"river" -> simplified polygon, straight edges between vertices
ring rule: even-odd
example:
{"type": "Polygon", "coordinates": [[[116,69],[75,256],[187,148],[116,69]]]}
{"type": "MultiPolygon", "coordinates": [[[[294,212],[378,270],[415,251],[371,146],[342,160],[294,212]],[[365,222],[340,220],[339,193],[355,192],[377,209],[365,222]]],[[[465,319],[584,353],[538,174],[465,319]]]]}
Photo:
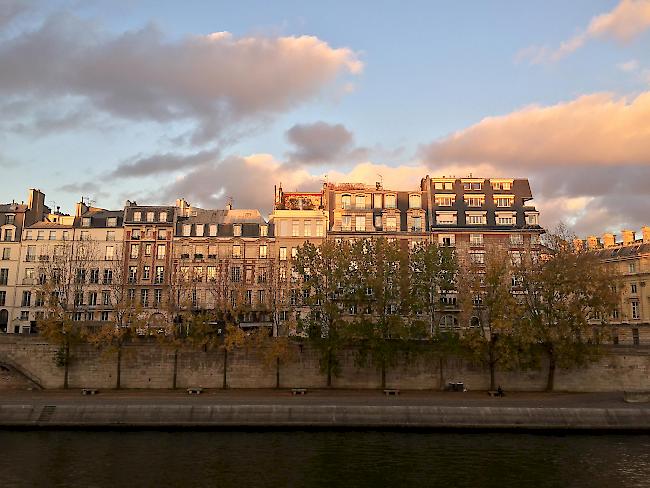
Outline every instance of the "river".
{"type": "Polygon", "coordinates": [[[508,487],[650,487],[650,435],[544,435],[501,433],[293,432],[266,432],[50,431],[0,431],[0,487],[198,487],[202,486],[225,487],[338,487],[429,486],[508,487]]]}

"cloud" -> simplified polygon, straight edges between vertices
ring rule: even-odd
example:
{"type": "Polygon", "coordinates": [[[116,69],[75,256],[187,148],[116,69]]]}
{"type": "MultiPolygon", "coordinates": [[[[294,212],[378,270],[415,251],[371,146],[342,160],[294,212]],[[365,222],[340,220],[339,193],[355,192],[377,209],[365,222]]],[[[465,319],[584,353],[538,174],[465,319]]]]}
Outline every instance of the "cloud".
{"type": "Polygon", "coordinates": [[[296,124],[286,132],[287,139],[295,148],[287,154],[289,165],[335,164],[339,162],[345,162],[350,163],[366,157],[368,151],[364,148],[354,148],[354,135],[340,123],[333,125],[321,121],[310,124],[296,124]]]}
{"type": "Polygon", "coordinates": [[[17,18],[29,9],[31,5],[31,2],[24,0],[3,0],[0,3],[0,30],[13,22],[17,18]]]}
{"type": "Polygon", "coordinates": [[[170,153],[156,154],[148,156],[137,156],[121,163],[107,176],[112,179],[135,177],[144,177],[164,173],[171,173],[189,169],[215,161],[219,156],[220,150],[213,148],[190,154],[170,153]]]}
{"type": "Polygon", "coordinates": [[[650,27],[650,0],[622,0],[619,4],[611,11],[592,18],[587,28],[570,38],[560,43],[559,47],[552,49],[546,46],[531,46],[520,51],[516,56],[516,60],[520,61],[528,58],[532,64],[547,62],[556,62],[584,46],[588,41],[598,38],[606,38],[621,42],[629,42],[638,36],[650,27]]]}
{"type": "Polygon", "coordinates": [[[621,71],[628,72],[634,72],[638,70],[639,68],[639,63],[637,60],[633,59],[619,64],[617,66],[621,71]]]}
{"type": "Polygon", "coordinates": [[[109,194],[102,190],[101,185],[93,182],[84,182],[82,183],[73,183],[60,186],[57,190],[69,193],[73,193],[79,196],[90,196],[94,198],[105,198],[109,196],[109,194]]]}
{"type": "Polygon", "coordinates": [[[0,44],[0,96],[8,103],[23,102],[26,117],[45,100],[61,101],[65,111],[89,108],[120,120],[167,124],[185,122],[193,126],[192,141],[201,145],[227,133],[230,127],[287,111],[319,95],[329,85],[346,75],[357,75],[364,67],[350,48],[334,48],[314,36],[260,37],[236,37],[226,32],[172,39],[154,25],[117,34],[105,31],[95,22],[87,21],[68,13],[58,13],[49,17],[34,30],[22,32],[0,44]]]}
{"type": "Polygon", "coordinates": [[[503,116],[487,117],[476,124],[419,149],[423,159],[430,164],[445,162],[476,163],[490,163],[518,170],[552,166],[575,165],[583,166],[632,164],[637,165],[650,165],[650,92],[644,92],[633,99],[617,98],[610,94],[602,93],[582,96],[574,100],[549,106],[533,105],[503,116]]]}

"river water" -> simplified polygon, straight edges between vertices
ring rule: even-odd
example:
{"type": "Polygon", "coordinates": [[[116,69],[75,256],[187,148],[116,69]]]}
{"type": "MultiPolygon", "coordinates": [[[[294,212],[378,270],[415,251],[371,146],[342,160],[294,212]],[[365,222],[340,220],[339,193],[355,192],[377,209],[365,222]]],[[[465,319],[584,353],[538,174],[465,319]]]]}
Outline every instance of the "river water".
{"type": "Polygon", "coordinates": [[[0,487],[197,487],[201,486],[222,487],[382,487],[386,486],[549,487],[650,487],[650,435],[538,435],[498,433],[301,432],[168,432],[146,431],[93,432],[87,431],[28,431],[24,432],[0,432],[0,487]]]}

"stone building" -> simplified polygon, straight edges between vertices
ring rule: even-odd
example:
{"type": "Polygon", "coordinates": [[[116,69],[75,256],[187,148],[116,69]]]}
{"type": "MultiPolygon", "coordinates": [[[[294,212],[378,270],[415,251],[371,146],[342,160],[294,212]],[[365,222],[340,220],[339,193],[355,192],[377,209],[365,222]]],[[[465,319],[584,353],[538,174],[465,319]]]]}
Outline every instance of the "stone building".
{"type": "Polygon", "coordinates": [[[37,189],[30,189],[27,204],[13,202],[5,204],[0,204],[0,237],[2,252],[0,264],[0,331],[11,333],[30,332],[30,319],[19,311],[21,296],[16,288],[23,282],[23,277],[20,273],[21,238],[23,233],[23,229],[43,219],[44,215],[49,212],[49,208],[45,206],[45,195],[37,189]]]}
{"type": "Polygon", "coordinates": [[[619,304],[608,321],[611,326],[611,342],[616,345],[631,345],[650,344],[650,226],[642,227],[642,238],[637,240],[635,231],[627,230],[622,230],[622,240],[618,241],[614,233],[605,233],[601,239],[595,236],[589,236],[584,243],[588,249],[594,251],[597,255],[606,265],[612,276],[612,284],[616,289],[619,295],[619,304]]]}

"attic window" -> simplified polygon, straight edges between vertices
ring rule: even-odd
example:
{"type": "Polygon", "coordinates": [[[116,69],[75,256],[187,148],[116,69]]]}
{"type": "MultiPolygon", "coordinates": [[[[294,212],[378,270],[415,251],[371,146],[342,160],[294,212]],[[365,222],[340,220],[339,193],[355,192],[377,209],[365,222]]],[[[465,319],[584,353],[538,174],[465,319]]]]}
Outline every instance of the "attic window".
{"type": "Polygon", "coordinates": [[[233,227],[233,235],[236,236],[241,236],[242,232],[241,224],[235,224],[233,227]]]}
{"type": "Polygon", "coordinates": [[[115,217],[111,217],[107,218],[107,226],[110,227],[116,227],[117,225],[117,218],[115,217]]]}
{"type": "Polygon", "coordinates": [[[84,217],[82,220],[82,226],[85,227],[90,227],[91,225],[91,218],[89,217],[84,217]]]}

